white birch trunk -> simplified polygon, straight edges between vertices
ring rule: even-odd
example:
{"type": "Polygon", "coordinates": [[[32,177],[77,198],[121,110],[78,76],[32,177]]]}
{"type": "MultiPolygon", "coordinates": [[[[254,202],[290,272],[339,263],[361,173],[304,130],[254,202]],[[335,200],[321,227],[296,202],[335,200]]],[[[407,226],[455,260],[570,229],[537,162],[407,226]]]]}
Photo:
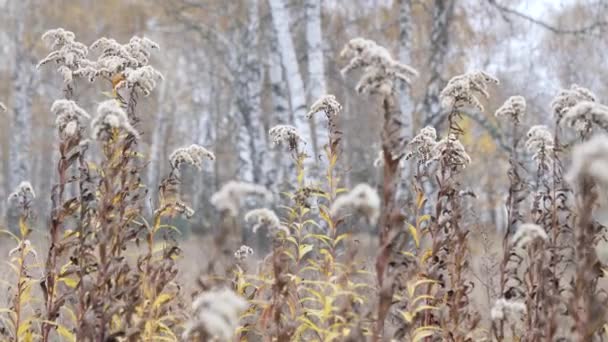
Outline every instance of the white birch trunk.
{"type": "MultiPolygon", "coordinates": [[[[268,74],[270,79],[271,91],[272,110],[271,127],[278,124],[293,124],[293,120],[289,116],[289,101],[286,92],[287,87],[284,76],[282,63],[275,31],[272,28],[269,33],[269,57],[270,61],[268,74]]],[[[277,181],[273,185],[273,190],[282,191],[286,191],[291,179],[296,179],[289,173],[293,170],[291,158],[281,149],[276,146],[272,151],[273,168],[269,174],[277,181]]]]}
{"type": "MultiPolygon", "coordinates": [[[[321,14],[322,10],[321,0],[306,0],[306,36],[308,59],[308,95],[309,103],[312,103],[321,97],[326,94],[325,70],[324,63],[321,14]]],[[[312,130],[312,145],[315,156],[319,155],[324,147],[328,142],[327,129],[321,129],[323,120],[314,119],[321,116],[314,116],[311,120],[312,130]]]]}
{"type": "Polygon", "coordinates": [[[292,111],[294,118],[294,124],[300,133],[310,144],[312,140],[311,128],[310,124],[306,118],[307,109],[304,88],[292,37],[289,26],[290,20],[290,15],[288,9],[286,8],[284,0],[269,0],[270,7],[274,29],[277,35],[277,40],[281,57],[282,64],[284,68],[288,87],[292,111]]]}
{"type": "Polygon", "coordinates": [[[248,0],[248,24],[241,38],[241,45],[236,57],[236,72],[234,72],[236,109],[241,117],[241,127],[239,138],[240,178],[245,181],[257,183],[266,183],[267,181],[263,175],[266,147],[262,122],[261,109],[262,70],[259,58],[259,12],[257,0],[248,0]]]}
{"type": "MultiPolygon", "coordinates": [[[[413,35],[412,10],[411,6],[412,0],[398,0],[399,10],[399,60],[402,64],[411,65],[412,61],[411,56],[411,52],[413,35]]],[[[410,141],[415,134],[414,130],[413,115],[413,106],[409,86],[402,81],[399,88],[399,104],[403,119],[403,131],[406,141],[410,141]]],[[[406,200],[413,198],[411,195],[411,163],[407,161],[403,161],[401,169],[401,175],[399,183],[399,188],[397,194],[398,198],[406,200]]]]}
{"type": "Polygon", "coordinates": [[[418,112],[424,117],[424,126],[431,125],[438,129],[442,121],[442,113],[439,99],[439,95],[444,85],[443,72],[445,67],[447,56],[449,51],[450,27],[453,17],[455,2],[454,0],[433,0],[431,38],[429,43],[431,48],[431,54],[428,62],[429,66],[430,78],[426,87],[427,91],[418,112]]]}
{"type": "Polygon", "coordinates": [[[14,1],[13,16],[16,21],[16,26],[14,44],[13,91],[13,100],[11,113],[9,150],[10,166],[8,187],[12,191],[22,181],[28,180],[30,175],[30,154],[31,132],[32,80],[34,76],[34,67],[32,58],[28,54],[24,43],[25,33],[25,23],[27,15],[27,1],[14,1]]]}

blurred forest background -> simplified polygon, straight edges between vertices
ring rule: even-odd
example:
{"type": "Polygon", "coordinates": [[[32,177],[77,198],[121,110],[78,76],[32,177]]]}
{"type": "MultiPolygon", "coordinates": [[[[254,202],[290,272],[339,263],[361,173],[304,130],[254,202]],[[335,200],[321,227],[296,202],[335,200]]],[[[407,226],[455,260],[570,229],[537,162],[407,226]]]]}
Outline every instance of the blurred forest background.
{"type": "MultiPolygon", "coordinates": [[[[307,108],[324,93],[334,94],[345,109],[339,123],[344,134],[342,166],[346,187],[361,182],[377,185],[381,174],[374,164],[380,149],[378,138],[382,121],[375,98],[356,96],[353,79],[339,74],[346,61],[340,60],[340,48],[355,36],[372,39],[421,73],[409,89],[402,89],[401,108],[412,117],[410,136],[428,124],[441,130],[442,115],[437,96],[451,77],[475,69],[485,70],[502,81],[483,112],[468,112],[464,124],[468,133],[462,140],[474,161],[463,182],[480,196],[477,212],[482,223],[501,228],[507,186],[507,137],[492,113],[511,95],[525,95],[529,109],[524,124],[553,124],[549,103],[559,90],[575,83],[588,88],[605,101],[608,95],[608,1],[600,0],[149,0],[0,0],[0,100],[8,106],[0,125],[0,192],[4,197],[23,180],[30,180],[38,194],[37,212],[41,221],[48,217],[57,135],[49,105],[62,96],[56,71],[49,67],[36,71],[36,65],[48,52],[40,38],[46,30],[59,27],[75,32],[77,40],[88,45],[103,35],[125,43],[134,35],[149,37],[162,47],[150,63],[166,77],[148,98],[140,99],[139,109],[143,133],[140,148],[148,157],[147,184],[156,184],[169,167],[168,156],[175,148],[195,142],[215,152],[218,161],[207,164],[205,172],[188,175],[186,182],[194,191],[188,200],[197,212],[191,223],[192,231],[203,232],[213,226],[215,214],[207,199],[226,181],[236,179],[262,184],[278,193],[286,181],[281,170],[286,155],[275,151],[267,136],[268,128],[280,123],[295,125],[306,136],[308,153],[321,163],[326,129],[319,116],[316,124],[305,119],[307,108]]],[[[86,84],[76,85],[75,97],[83,108],[91,111],[104,96],[86,84]]],[[[0,200],[0,217],[6,217],[7,203],[0,200]]],[[[407,202],[409,194],[405,183],[400,196],[407,202]]]]}

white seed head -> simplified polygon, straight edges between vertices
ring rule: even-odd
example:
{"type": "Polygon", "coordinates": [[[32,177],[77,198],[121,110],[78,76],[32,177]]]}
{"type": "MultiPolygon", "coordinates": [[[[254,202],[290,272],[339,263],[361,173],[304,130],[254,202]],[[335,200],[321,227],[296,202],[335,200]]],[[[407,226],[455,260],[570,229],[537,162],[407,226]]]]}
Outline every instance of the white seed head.
{"type": "Polygon", "coordinates": [[[289,150],[294,150],[298,148],[300,142],[306,144],[306,142],[302,136],[300,135],[295,127],[288,125],[276,125],[269,130],[269,135],[274,146],[283,145],[287,146],[289,150]]]}
{"type": "Polygon", "coordinates": [[[73,32],[59,28],[47,31],[43,34],[42,39],[52,51],[43,59],[37,65],[38,68],[48,63],[53,62],[59,65],[58,71],[62,77],[65,84],[70,84],[73,80],[74,71],[92,63],[87,59],[88,49],[84,44],[75,41],[75,36],[73,32]]]}
{"type": "Polygon", "coordinates": [[[349,64],[341,70],[343,75],[355,69],[363,68],[363,73],[356,87],[357,92],[372,94],[377,93],[385,96],[394,92],[396,82],[401,81],[411,85],[411,79],[418,75],[417,71],[411,67],[394,60],[386,48],[378,45],[374,41],[362,38],[354,38],[348,42],[341,52],[341,57],[349,59],[349,64]]]}
{"type": "Polygon", "coordinates": [[[496,301],[491,310],[491,319],[494,321],[498,321],[509,320],[513,321],[516,319],[522,319],[525,314],[527,310],[525,304],[521,302],[501,298],[496,301]]]}
{"type": "Polygon", "coordinates": [[[580,135],[585,136],[592,132],[593,124],[601,128],[605,131],[608,131],[608,107],[592,101],[579,101],[568,109],[563,116],[562,122],[577,131],[580,135]]]}
{"type": "Polygon", "coordinates": [[[428,163],[435,161],[443,162],[442,164],[458,172],[463,170],[471,163],[471,159],[461,142],[460,142],[455,135],[451,135],[438,141],[431,152],[431,157],[428,163]]]}
{"type": "Polygon", "coordinates": [[[608,159],[608,136],[604,135],[596,135],[588,141],[574,147],[572,154],[572,165],[565,178],[571,183],[575,184],[589,177],[596,182],[603,184],[608,184],[608,159]]]}
{"type": "Polygon", "coordinates": [[[320,112],[324,112],[327,117],[337,116],[342,110],[342,106],[336,99],[334,95],[327,94],[323,96],[314,102],[310,110],[307,114],[307,118],[312,118],[316,113],[320,112]]]}
{"type": "Polygon", "coordinates": [[[235,258],[239,261],[242,261],[248,258],[249,256],[254,254],[254,250],[250,247],[245,245],[243,245],[238,249],[236,250],[234,254],[235,258]]]}
{"type": "Polygon", "coordinates": [[[344,210],[353,210],[365,216],[372,225],[375,225],[380,215],[380,207],[381,201],[376,191],[372,187],[364,183],[362,183],[357,185],[349,192],[336,198],[330,210],[331,215],[333,216],[337,215],[344,210]]]}
{"type": "Polygon", "coordinates": [[[171,166],[175,169],[179,169],[182,165],[187,164],[191,165],[195,167],[199,170],[202,170],[203,161],[206,159],[215,160],[215,156],[212,152],[201,146],[196,144],[193,144],[187,147],[182,147],[177,149],[172,152],[169,158],[171,166]]]}
{"type": "Polygon", "coordinates": [[[232,340],[234,334],[238,326],[240,313],[247,308],[247,301],[238,295],[233,291],[225,288],[207,291],[201,294],[193,301],[192,306],[193,314],[190,320],[186,323],[182,338],[185,340],[197,333],[208,336],[211,340],[228,341],[232,340]]]}
{"type": "Polygon", "coordinates": [[[257,233],[258,229],[265,227],[272,233],[279,231],[286,232],[286,235],[290,235],[288,229],[281,225],[281,223],[275,212],[269,209],[265,208],[260,208],[249,211],[245,216],[245,221],[250,222],[255,221],[255,224],[252,229],[254,233],[257,233]]]}
{"type": "Polygon", "coordinates": [[[511,241],[512,245],[518,248],[525,248],[535,241],[548,241],[548,236],[544,229],[540,226],[536,224],[529,223],[525,223],[518,226],[517,230],[513,236],[511,241]]]}
{"type": "Polygon", "coordinates": [[[506,100],[504,104],[495,112],[495,117],[505,117],[513,121],[514,123],[519,124],[525,114],[526,110],[526,102],[524,97],[520,96],[512,96],[506,100]]]}
{"type": "Polygon", "coordinates": [[[232,216],[236,216],[240,210],[241,201],[251,196],[256,196],[264,198],[265,201],[270,202],[273,196],[266,188],[260,185],[236,181],[230,181],[224,184],[220,190],[212,195],[210,199],[211,204],[218,210],[226,213],[232,216]]]}
{"type": "Polygon", "coordinates": [[[485,98],[489,98],[489,94],[487,89],[487,85],[492,83],[496,84],[500,83],[496,78],[482,71],[475,71],[473,72],[453,77],[448,83],[446,87],[440,92],[440,101],[443,108],[448,109],[456,109],[471,105],[483,112],[484,108],[478,95],[481,95],[485,98]]]}
{"type": "Polygon", "coordinates": [[[532,159],[538,163],[536,164],[544,163],[545,166],[549,166],[548,162],[551,158],[551,154],[549,154],[553,151],[553,147],[554,141],[553,136],[549,130],[545,125],[535,125],[530,128],[527,134],[527,139],[525,143],[525,146],[528,151],[533,154],[532,159]]]}
{"type": "Polygon", "coordinates": [[[59,132],[59,135],[62,140],[66,140],[75,137],[83,131],[87,121],[90,119],[90,115],[85,110],[80,107],[72,100],[61,99],[54,101],[51,107],[51,112],[55,114],[56,116],[55,124],[59,132]]]}
{"type": "Polygon", "coordinates": [[[413,158],[417,159],[419,165],[424,165],[432,159],[433,155],[433,151],[437,143],[437,136],[435,128],[431,126],[427,126],[420,131],[407,145],[407,153],[405,157],[406,160],[413,158]]]}
{"type": "Polygon", "coordinates": [[[32,186],[29,181],[22,181],[12,193],[8,197],[8,202],[15,202],[22,205],[34,199],[36,195],[32,186]]]}
{"type": "Polygon", "coordinates": [[[569,110],[571,108],[581,101],[585,101],[596,102],[596,96],[589,90],[574,84],[568,89],[562,89],[558,94],[552,101],[551,106],[554,112],[555,117],[557,122],[561,122],[562,118],[569,110]]]}
{"type": "Polygon", "coordinates": [[[108,140],[112,135],[112,130],[117,129],[121,130],[138,139],[140,134],[136,130],[130,123],[126,113],[123,109],[118,101],[114,100],[107,100],[98,104],[97,112],[97,116],[92,120],[91,125],[94,138],[98,140],[108,140]]]}

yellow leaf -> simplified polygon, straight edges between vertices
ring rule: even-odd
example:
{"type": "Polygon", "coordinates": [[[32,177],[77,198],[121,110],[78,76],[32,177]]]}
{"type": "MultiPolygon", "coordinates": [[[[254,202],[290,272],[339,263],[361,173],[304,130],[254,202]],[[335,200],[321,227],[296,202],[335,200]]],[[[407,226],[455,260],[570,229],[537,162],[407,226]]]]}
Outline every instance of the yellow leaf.
{"type": "Polygon", "coordinates": [[[79,281],[76,279],[67,277],[64,277],[57,279],[62,282],[67,286],[73,289],[77,286],[79,281]]]}
{"type": "Polygon", "coordinates": [[[313,250],[313,245],[309,244],[303,244],[305,245],[300,245],[299,250],[299,260],[300,260],[308,253],[313,250]]]}
{"type": "Polygon", "coordinates": [[[173,298],[170,294],[164,293],[163,293],[156,298],[153,304],[153,308],[157,309],[158,308],[159,308],[164,304],[169,301],[173,298]]]}
{"type": "Polygon", "coordinates": [[[419,248],[419,240],[418,233],[416,227],[408,223],[408,228],[411,235],[414,240],[416,248],[419,248]]]}

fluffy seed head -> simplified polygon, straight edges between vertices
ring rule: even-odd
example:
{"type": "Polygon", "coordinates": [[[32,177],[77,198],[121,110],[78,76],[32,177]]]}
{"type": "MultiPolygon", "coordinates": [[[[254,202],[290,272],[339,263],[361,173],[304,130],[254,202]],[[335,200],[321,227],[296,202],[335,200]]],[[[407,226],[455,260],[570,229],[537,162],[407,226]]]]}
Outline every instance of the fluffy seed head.
{"type": "Polygon", "coordinates": [[[146,97],[157,87],[157,82],[164,79],[162,74],[150,65],[146,65],[137,69],[127,68],[123,73],[124,78],[116,86],[117,89],[122,88],[134,89],[142,92],[146,97]]]}
{"type": "Polygon", "coordinates": [[[83,44],[75,41],[75,36],[73,32],[65,30],[61,28],[57,28],[44,33],[42,39],[52,51],[43,59],[38,63],[37,68],[48,63],[53,62],[59,65],[58,71],[62,76],[65,84],[71,83],[73,79],[74,71],[91,65],[91,61],[87,59],[88,51],[87,47],[83,44]]]}
{"type": "Polygon", "coordinates": [[[349,192],[336,198],[330,210],[331,215],[334,216],[345,210],[353,210],[358,212],[367,218],[370,224],[374,225],[379,217],[380,213],[380,207],[381,201],[376,191],[372,187],[365,183],[361,183],[356,186],[349,192]]]}
{"type": "Polygon", "coordinates": [[[473,72],[453,77],[448,83],[446,87],[440,92],[440,101],[443,108],[448,109],[456,109],[471,105],[481,111],[485,110],[478,96],[481,95],[485,98],[489,98],[489,94],[487,89],[487,85],[492,83],[496,84],[500,83],[496,78],[482,71],[475,71],[473,72]]]}
{"type": "Polygon", "coordinates": [[[231,181],[223,185],[218,192],[214,193],[210,199],[211,204],[218,210],[226,213],[232,216],[236,216],[240,210],[241,201],[250,196],[257,196],[262,197],[269,203],[272,199],[272,194],[264,186],[243,182],[235,181],[231,181]]]}
{"type": "Polygon", "coordinates": [[[394,60],[386,48],[378,45],[374,41],[362,38],[354,38],[348,42],[341,52],[341,57],[349,59],[349,64],[341,70],[343,75],[355,69],[362,68],[363,72],[361,78],[356,87],[357,92],[362,93],[374,94],[375,93],[386,96],[394,92],[396,82],[401,81],[410,84],[412,78],[418,75],[417,71],[411,67],[394,60]]]}
{"type": "Polygon", "coordinates": [[[245,216],[245,221],[250,222],[254,221],[256,222],[252,229],[254,233],[257,233],[258,229],[265,227],[272,233],[279,231],[283,231],[287,236],[290,235],[289,230],[283,226],[274,211],[264,208],[260,208],[249,211],[245,216]]]}
{"type": "Polygon", "coordinates": [[[554,140],[552,134],[546,126],[542,125],[535,125],[530,128],[527,134],[527,139],[525,143],[525,146],[528,151],[533,154],[532,159],[538,163],[536,164],[544,163],[545,166],[548,166],[547,161],[551,158],[550,153],[553,149],[554,140]]]}
{"type": "Polygon", "coordinates": [[[311,118],[317,113],[323,111],[328,118],[333,116],[337,116],[342,110],[342,106],[336,99],[334,95],[327,94],[323,96],[314,102],[310,110],[307,114],[307,118],[311,118]]]}
{"type": "Polygon", "coordinates": [[[12,193],[8,197],[8,201],[17,203],[21,205],[29,202],[34,199],[36,195],[32,186],[30,182],[26,181],[22,181],[12,193]]]}
{"type": "Polygon", "coordinates": [[[520,124],[522,119],[525,114],[526,110],[526,102],[524,97],[520,96],[512,96],[506,100],[504,104],[496,111],[495,116],[498,117],[505,117],[511,120],[516,124],[520,124]]]}
{"type": "Polygon", "coordinates": [[[243,245],[238,249],[236,250],[234,254],[235,258],[239,261],[243,261],[244,260],[249,256],[254,254],[254,250],[250,247],[245,245],[243,245]]]}
{"type": "Polygon", "coordinates": [[[520,225],[515,233],[512,238],[512,244],[517,248],[525,248],[531,243],[538,240],[543,241],[548,240],[548,237],[544,229],[540,226],[536,224],[529,223],[525,223],[520,225]]]}
{"type": "Polygon", "coordinates": [[[177,149],[172,152],[169,158],[171,166],[175,169],[179,169],[182,165],[187,164],[191,165],[195,167],[199,170],[202,170],[203,161],[206,159],[215,160],[215,156],[212,152],[201,146],[196,144],[193,144],[187,147],[182,147],[177,149]]]}
{"type": "Polygon", "coordinates": [[[199,338],[205,338],[207,340],[231,341],[239,322],[239,315],[247,306],[247,301],[231,290],[224,288],[207,291],[201,294],[193,301],[192,308],[194,313],[191,318],[186,324],[185,330],[182,336],[183,340],[188,340],[197,334],[199,338]]]}
{"type": "Polygon", "coordinates": [[[491,319],[494,321],[513,320],[522,318],[526,312],[526,305],[521,302],[510,300],[506,300],[505,298],[501,298],[496,301],[491,310],[491,319]]]}
{"type": "Polygon", "coordinates": [[[296,128],[292,126],[288,125],[276,125],[269,130],[269,135],[274,146],[275,145],[286,145],[289,150],[296,150],[300,142],[306,144],[306,142],[298,132],[296,128]]]}
{"type": "Polygon", "coordinates": [[[608,159],[608,136],[604,135],[596,135],[588,141],[574,147],[572,155],[572,164],[570,169],[566,176],[567,181],[575,184],[589,177],[596,182],[603,184],[608,184],[608,159]]]}
{"type": "Polygon", "coordinates": [[[99,104],[97,110],[97,116],[92,120],[91,125],[94,139],[105,141],[112,137],[112,132],[115,128],[121,130],[138,139],[140,135],[130,123],[126,113],[123,109],[118,101],[114,100],[107,100],[99,104]]]}
{"type": "Polygon", "coordinates": [[[562,122],[569,126],[582,136],[586,136],[591,133],[594,124],[595,125],[608,132],[608,107],[592,101],[579,101],[565,112],[562,122]]]}
{"type": "Polygon", "coordinates": [[[416,158],[419,165],[423,165],[430,161],[433,155],[433,151],[437,143],[437,136],[435,128],[431,126],[428,126],[424,128],[408,143],[407,148],[408,153],[406,154],[405,159],[408,160],[412,158],[416,158]]]}
{"type": "Polygon", "coordinates": [[[574,106],[578,103],[582,101],[586,101],[595,102],[597,97],[588,89],[579,86],[574,84],[568,89],[562,89],[558,94],[552,101],[551,106],[554,112],[555,117],[557,122],[561,122],[562,118],[570,108],[574,106]]]}
{"type": "Polygon", "coordinates": [[[85,122],[90,119],[90,115],[73,101],[71,100],[62,99],[54,101],[51,107],[51,112],[55,114],[56,116],[55,124],[59,132],[59,135],[62,140],[68,140],[78,135],[84,130],[85,122]]]}
{"type": "Polygon", "coordinates": [[[440,161],[445,166],[454,171],[459,172],[463,170],[471,163],[471,159],[462,144],[455,135],[451,135],[438,141],[434,147],[431,153],[432,156],[429,162],[436,161],[440,161]]]}

